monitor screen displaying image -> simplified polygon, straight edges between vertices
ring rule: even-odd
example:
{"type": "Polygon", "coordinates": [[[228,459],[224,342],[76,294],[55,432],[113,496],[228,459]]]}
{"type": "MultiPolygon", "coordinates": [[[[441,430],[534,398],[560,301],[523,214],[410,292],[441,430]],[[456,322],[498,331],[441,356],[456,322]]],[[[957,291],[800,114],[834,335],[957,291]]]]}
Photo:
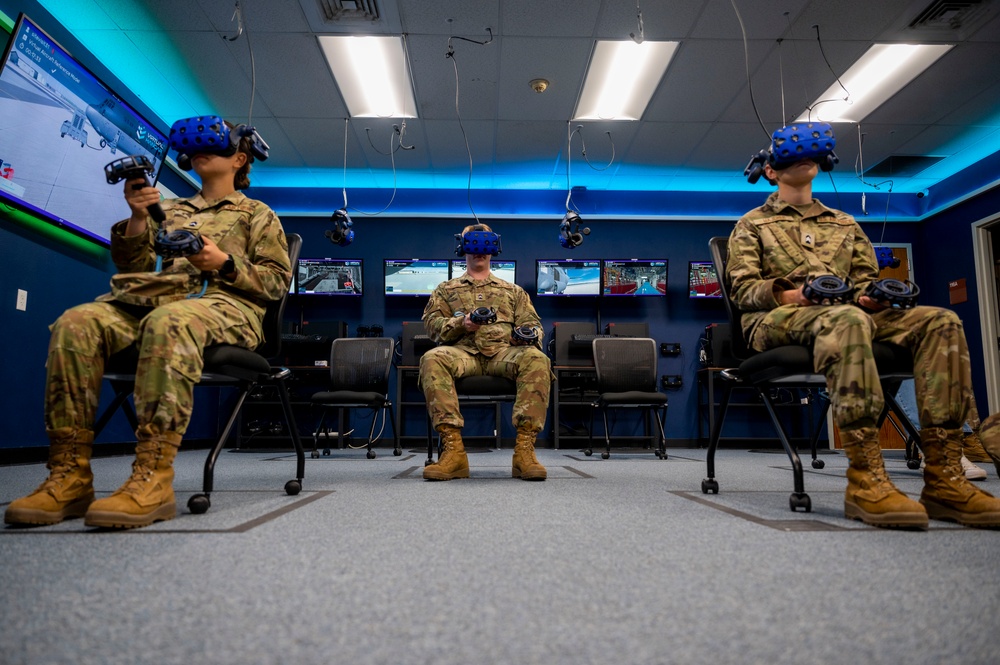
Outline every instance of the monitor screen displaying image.
{"type": "Polygon", "coordinates": [[[595,296],[600,295],[601,260],[553,259],[538,259],[536,263],[536,294],[540,296],[595,296]]]}
{"type": "Polygon", "coordinates": [[[665,296],[667,289],[667,275],[668,261],[664,259],[604,259],[602,263],[602,291],[604,296],[665,296]]]}
{"type": "MultiPolygon", "coordinates": [[[[515,284],[516,260],[509,260],[491,259],[490,266],[490,272],[500,279],[515,284]]],[[[456,259],[451,261],[451,277],[454,278],[460,277],[466,270],[466,261],[462,259],[456,259]]]]}
{"type": "Polygon", "coordinates": [[[438,285],[450,278],[450,260],[392,259],[384,259],[385,292],[386,296],[429,296],[438,285]]]}
{"type": "Polygon", "coordinates": [[[714,264],[710,261],[690,261],[689,266],[689,298],[721,298],[722,294],[718,276],[714,264]]]}
{"type": "Polygon", "coordinates": [[[110,244],[110,226],[132,214],[123,196],[124,182],[108,185],[104,169],[107,164],[130,155],[145,155],[155,168],[149,179],[154,182],[168,150],[167,138],[63,49],[23,14],[16,24],[4,54],[0,76],[0,198],[53,224],[101,243],[110,244]]]}
{"type": "Polygon", "coordinates": [[[297,295],[335,295],[358,296],[363,295],[362,269],[363,265],[362,259],[305,258],[300,258],[294,282],[297,295]]]}

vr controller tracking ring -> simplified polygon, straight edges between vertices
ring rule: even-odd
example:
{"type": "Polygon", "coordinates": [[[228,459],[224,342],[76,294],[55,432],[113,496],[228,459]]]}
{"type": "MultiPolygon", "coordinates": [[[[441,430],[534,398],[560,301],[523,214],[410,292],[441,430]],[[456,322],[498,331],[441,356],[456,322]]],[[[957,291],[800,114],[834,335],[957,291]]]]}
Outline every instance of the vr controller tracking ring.
{"type": "MultiPolygon", "coordinates": [[[[107,184],[115,184],[121,181],[141,178],[145,179],[145,185],[140,184],[132,185],[135,190],[141,189],[145,186],[152,186],[149,175],[156,170],[148,157],[144,155],[130,155],[111,162],[104,167],[107,184]]],[[[153,220],[162,223],[166,218],[162,208],[157,202],[147,207],[147,211],[153,220]]]]}
{"type": "Polygon", "coordinates": [[[496,322],[497,316],[495,308],[482,306],[477,308],[470,313],[470,320],[477,325],[488,325],[496,322]]]}
{"type": "Polygon", "coordinates": [[[205,247],[200,235],[184,229],[171,231],[161,229],[154,238],[154,249],[157,255],[166,258],[186,257],[199,252],[205,247]]]}
{"type": "Polygon", "coordinates": [[[893,278],[884,278],[870,283],[863,294],[876,301],[900,309],[910,309],[917,305],[920,291],[917,285],[907,280],[900,280],[893,278]]]}
{"type": "Polygon", "coordinates": [[[517,345],[529,345],[537,342],[539,338],[538,330],[533,327],[526,325],[514,327],[512,331],[511,340],[512,344],[517,345]]]}
{"type": "Polygon", "coordinates": [[[802,289],[803,296],[815,304],[822,305],[846,304],[855,289],[853,282],[850,278],[843,278],[830,274],[808,278],[802,289]]]}

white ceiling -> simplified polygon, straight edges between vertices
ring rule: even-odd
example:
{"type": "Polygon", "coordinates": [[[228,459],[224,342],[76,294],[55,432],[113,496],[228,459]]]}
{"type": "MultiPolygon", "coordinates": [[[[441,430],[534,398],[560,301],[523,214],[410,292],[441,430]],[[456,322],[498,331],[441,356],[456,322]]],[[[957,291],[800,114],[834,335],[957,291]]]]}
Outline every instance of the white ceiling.
{"type": "MultiPolygon", "coordinates": [[[[355,118],[348,125],[346,185],[351,196],[368,205],[385,204],[394,182],[404,191],[388,211],[403,214],[434,206],[417,196],[461,199],[440,209],[467,208],[471,158],[471,187],[485,208],[500,208],[520,191],[538,191],[536,207],[511,205],[512,212],[561,212],[567,189],[567,129],[595,39],[625,39],[637,30],[635,0],[375,0],[381,15],[377,21],[324,22],[319,8],[335,0],[240,0],[247,27],[238,39],[232,0],[40,0],[70,32],[130,89],[155,70],[171,88],[143,100],[156,115],[180,105],[194,114],[218,113],[236,121],[247,121],[252,78],[256,81],[252,120],[271,147],[271,158],[256,167],[254,183],[279,212],[328,212],[342,203],[346,108],[318,45],[316,34],[406,34],[419,116],[406,122],[405,143],[414,147],[387,155],[396,119],[355,118]],[[115,58],[101,55],[101,43],[127,43],[145,59],[138,67],[120,47],[115,58]],[[494,39],[485,46],[454,38],[454,60],[446,57],[450,37],[488,41],[490,28],[494,39]],[[535,77],[550,80],[548,91],[538,95],[528,84],[535,77]],[[177,80],[177,70],[186,70],[188,82],[177,80]]],[[[982,3],[979,19],[921,30],[907,27],[933,0],[735,0],[746,29],[748,62],[733,0],[640,0],[646,40],[680,40],[681,46],[640,122],[587,122],[572,142],[570,182],[596,213],[613,215],[632,191],[640,202],[623,213],[666,217],[688,215],[707,204],[704,216],[726,216],[765,196],[767,185],[749,186],[741,174],[750,156],[768,144],[767,134],[798,114],[874,42],[925,41],[958,44],[929,70],[862,122],[863,151],[855,125],[838,124],[836,188],[845,210],[859,205],[851,193],[866,191],[877,200],[887,192],[884,175],[866,180],[884,183],[876,190],[855,176],[859,159],[868,168],[894,155],[943,157],[938,165],[912,175],[892,177],[893,219],[919,219],[994,181],[1000,142],[1000,14],[996,1],[982,3]],[[757,122],[747,83],[748,68],[755,102],[766,129],[757,122]],[[826,65],[813,25],[818,24],[826,65]],[[583,137],[590,166],[581,155],[583,137]]],[[[7,2],[30,13],[35,2],[7,2]]],[[[833,191],[828,179],[817,183],[817,191],[833,191]]],[[[164,130],[176,118],[161,117],[164,130]]]]}

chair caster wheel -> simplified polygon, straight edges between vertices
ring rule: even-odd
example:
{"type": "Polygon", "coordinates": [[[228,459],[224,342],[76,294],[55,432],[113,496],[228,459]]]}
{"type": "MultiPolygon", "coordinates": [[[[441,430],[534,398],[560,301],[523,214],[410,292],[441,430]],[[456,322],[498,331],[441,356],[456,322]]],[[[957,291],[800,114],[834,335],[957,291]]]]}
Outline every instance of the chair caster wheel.
{"type": "Polygon", "coordinates": [[[434,463],[433,460],[429,459],[424,461],[424,467],[432,465],[434,463]]]}
{"type": "Polygon", "coordinates": [[[300,481],[296,479],[287,481],[284,487],[287,495],[294,496],[300,493],[302,487],[300,481]]]}
{"type": "Polygon", "coordinates": [[[368,450],[366,457],[369,459],[375,459],[377,455],[376,454],[374,450],[368,450]]]}
{"type": "Polygon", "coordinates": [[[811,499],[806,493],[797,493],[793,492],[790,496],[790,507],[792,512],[796,512],[799,508],[802,508],[804,512],[811,512],[811,499]]]}
{"type": "Polygon", "coordinates": [[[590,448],[584,450],[585,457],[586,456],[592,456],[593,452],[592,449],[588,449],[590,448]]]}
{"type": "Polygon", "coordinates": [[[818,459],[814,459],[811,464],[814,469],[823,469],[825,466],[825,462],[822,460],[818,459]]]}
{"type": "Polygon", "coordinates": [[[603,452],[601,455],[602,459],[606,459],[605,460],[609,459],[610,455],[610,453],[608,452],[603,452]]]}
{"type": "Polygon", "coordinates": [[[331,454],[331,452],[329,448],[325,448],[327,449],[324,449],[322,454],[325,456],[330,456],[331,454]]]}
{"type": "Polygon", "coordinates": [[[907,469],[916,470],[920,468],[920,459],[908,459],[906,462],[907,469]]]}
{"type": "Polygon", "coordinates": [[[400,448],[395,448],[393,451],[393,455],[396,456],[401,456],[402,454],[402,449],[400,448]]]}
{"type": "Polygon", "coordinates": [[[320,457],[320,453],[318,451],[314,450],[311,454],[311,458],[316,459],[317,459],[320,457]]]}
{"type": "Polygon", "coordinates": [[[210,500],[208,495],[204,494],[195,494],[190,497],[187,504],[189,511],[193,514],[203,514],[207,512],[210,507],[210,500]]]}
{"type": "Polygon", "coordinates": [[[718,482],[714,479],[704,479],[701,484],[701,489],[704,494],[712,493],[717,494],[719,493],[719,486],[718,482]]]}

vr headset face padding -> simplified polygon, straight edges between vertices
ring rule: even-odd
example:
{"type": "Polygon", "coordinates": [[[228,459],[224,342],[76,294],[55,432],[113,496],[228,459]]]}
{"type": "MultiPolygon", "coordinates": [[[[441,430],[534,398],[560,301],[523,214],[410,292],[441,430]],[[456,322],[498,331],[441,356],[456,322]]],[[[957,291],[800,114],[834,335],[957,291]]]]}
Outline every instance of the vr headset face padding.
{"type": "Polygon", "coordinates": [[[177,163],[184,170],[191,170],[191,156],[200,153],[216,154],[227,157],[236,153],[241,139],[245,137],[249,138],[251,157],[265,161],[268,157],[269,146],[263,140],[253,127],[242,124],[237,125],[232,128],[227,127],[221,116],[200,116],[178,120],[171,127],[168,139],[170,147],[178,152],[177,163]]]}

